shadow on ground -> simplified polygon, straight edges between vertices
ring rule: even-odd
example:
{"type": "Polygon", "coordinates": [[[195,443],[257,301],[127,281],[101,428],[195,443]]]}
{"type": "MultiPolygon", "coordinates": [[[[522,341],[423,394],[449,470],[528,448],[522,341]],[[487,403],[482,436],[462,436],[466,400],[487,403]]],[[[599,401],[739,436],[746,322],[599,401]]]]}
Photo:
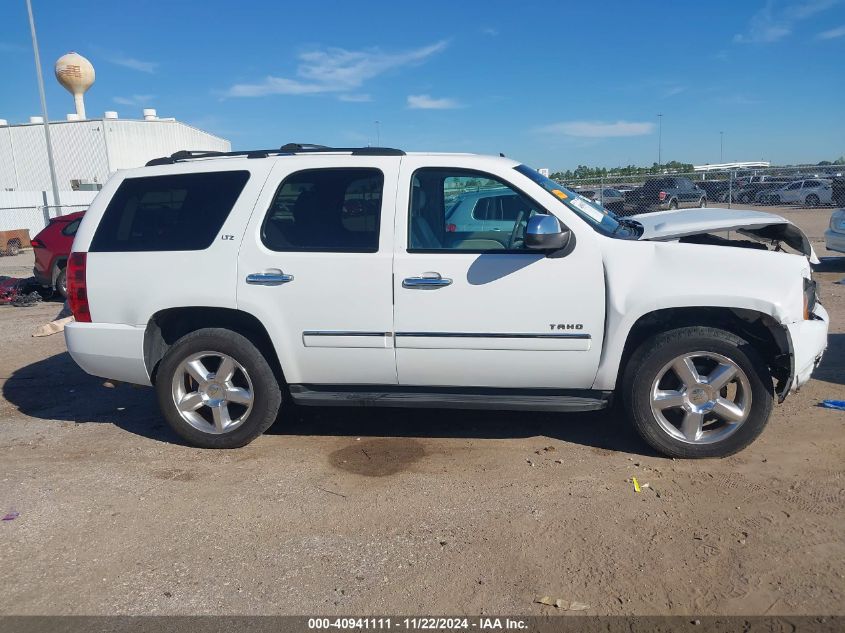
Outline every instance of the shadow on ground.
{"type": "Polygon", "coordinates": [[[845,334],[841,333],[832,333],[828,335],[828,347],[822,360],[819,366],[813,373],[813,378],[833,384],[845,384],[845,334]]]}
{"type": "Polygon", "coordinates": [[[812,266],[814,272],[821,273],[831,272],[836,273],[845,272],[845,256],[827,256],[819,258],[821,263],[812,266]]]}
{"type": "MultiPolygon", "coordinates": [[[[571,414],[528,412],[473,411],[446,409],[410,409],[343,407],[306,407],[285,405],[269,433],[274,435],[399,437],[498,439],[545,436],[562,441],[603,449],[650,455],[656,454],[638,437],[623,415],[614,410],[571,414]]],[[[80,370],[66,352],[37,362],[17,370],[7,379],[2,389],[3,397],[27,416],[41,419],[80,423],[102,423],[113,424],[128,432],[158,441],[179,444],[183,443],[170,429],[161,417],[153,389],[120,384],[112,388],[104,386],[105,380],[89,376],[80,370]]]]}

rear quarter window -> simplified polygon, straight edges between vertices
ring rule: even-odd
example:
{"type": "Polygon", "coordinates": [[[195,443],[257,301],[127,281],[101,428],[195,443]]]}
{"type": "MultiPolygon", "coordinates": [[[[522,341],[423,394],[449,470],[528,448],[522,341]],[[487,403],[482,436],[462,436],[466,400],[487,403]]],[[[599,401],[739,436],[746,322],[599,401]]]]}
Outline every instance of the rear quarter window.
{"type": "Polygon", "coordinates": [[[249,178],[249,171],[226,171],[132,178],[125,179],[108,205],[93,238],[90,252],[161,251],[180,251],[203,250],[211,245],[249,178]]]}

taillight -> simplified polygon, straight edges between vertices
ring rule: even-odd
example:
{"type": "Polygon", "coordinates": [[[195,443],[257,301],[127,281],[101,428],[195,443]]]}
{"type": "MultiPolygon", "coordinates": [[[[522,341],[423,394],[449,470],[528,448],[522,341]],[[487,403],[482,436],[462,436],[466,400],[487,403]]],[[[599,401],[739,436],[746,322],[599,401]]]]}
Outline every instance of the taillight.
{"type": "Polygon", "coordinates": [[[66,274],[67,284],[67,293],[69,306],[77,322],[91,322],[91,317],[87,294],[86,275],[87,253],[80,252],[78,253],[71,253],[67,266],[66,274]]]}
{"type": "Polygon", "coordinates": [[[45,244],[39,239],[35,238],[31,240],[31,246],[34,248],[45,248],[45,244]]]}
{"type": "Polygon", "coordinates": [[[661,201],[665,200],[665,199],[667,195],[665,191],[660,191],[658,194],[658,199],[661,201]]]}
{"type": "Polygon", "coordinates": [[[454,223],[450,223],[446,225],[446,231],[449,232],[455,232],[457,231],[457,227],[454,223]]]}

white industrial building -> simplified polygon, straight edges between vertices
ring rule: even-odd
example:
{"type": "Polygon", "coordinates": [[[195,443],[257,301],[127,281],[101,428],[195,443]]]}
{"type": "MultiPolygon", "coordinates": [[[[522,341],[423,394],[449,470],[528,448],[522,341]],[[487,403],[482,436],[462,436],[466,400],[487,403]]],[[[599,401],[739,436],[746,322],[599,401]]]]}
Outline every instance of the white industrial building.
{"type": "Polygon", "coordinates": [[[71,52],[58,59],[55,65],[56,79],[73,95],[75,112],[67,115],[66,120],[52,121],[48,123],[59,201],[54,195],[48,156],[45,124],[42,117],[32,116],[27,123],[11,124],[0,118],[0,230],[15,229],[28,229],[32,237],[46,225],[50,218],[86,208],[114,171],[142,166],[151,159],[169,155],[180,150],[231,151],[231,143],[226,140],[171,118],[159,118],[155,109],[144,109],[141,119],[120,119],[117,112],[107,110],[101,118],[89,118],[85,111],[84,94],[94,84],[95,72],[90,62],[79,54],[71,52]]]}
{"type": "MultiPolygon", "coordinates": [[[[76,115],[69,115],[70,120],[49,122],[59,192],[75,189],[96,189],[116,170],[143,166],[149,159],[169,155],[180,150],[197,150],[232,151],[229,141],[170,118],[158,118],[154,110],[145,110],[144,119],[119,119],[116,112],[106,112],[103,118],[75,120],[76,115]]],[[[51,190],[51,185],[43,123],[39,117],[32,117],[29,123],[10,125],[0,119],[0,191],[34,191],[51,190]]]]}

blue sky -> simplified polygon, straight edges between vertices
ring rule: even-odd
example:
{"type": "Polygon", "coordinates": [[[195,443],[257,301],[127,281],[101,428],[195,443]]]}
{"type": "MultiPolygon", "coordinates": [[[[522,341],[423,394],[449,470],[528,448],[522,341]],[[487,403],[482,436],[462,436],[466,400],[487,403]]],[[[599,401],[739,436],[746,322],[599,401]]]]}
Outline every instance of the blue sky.
{"type": "MultiPolygon", "coordinates": [[[[290,141],[340,145],[375,144],[378,120],[381,144],[411,150],[502,152],[536,166],[564,169],[579,165],[649,164],[658,158],[657,113],[663,113],[662,159],[699,163],[720,161],[719,131],[724,132],[724,159],[794,163],[836,158],[845,152],[845,0],[711,0],[706,3],[656,1],[546,2],[411,2],[218,0],[125,2],[33,0],[44,68],[50,117],[59,119],[72,110],[72,98],[53,79],[53,61],[72,49],[91,59],[98,76],[85,101],[89,116],[116,109],[122,117],[138,118],[143,107],[156,107],[160,116],[173,116],[230,139],[235,149],[274,147],[290,141]]],[[[19,123],[40,111],[24,0],[6,0],[0,31],[0,55],[6,76],[0,99],[0,117],[19,123]]]]}

